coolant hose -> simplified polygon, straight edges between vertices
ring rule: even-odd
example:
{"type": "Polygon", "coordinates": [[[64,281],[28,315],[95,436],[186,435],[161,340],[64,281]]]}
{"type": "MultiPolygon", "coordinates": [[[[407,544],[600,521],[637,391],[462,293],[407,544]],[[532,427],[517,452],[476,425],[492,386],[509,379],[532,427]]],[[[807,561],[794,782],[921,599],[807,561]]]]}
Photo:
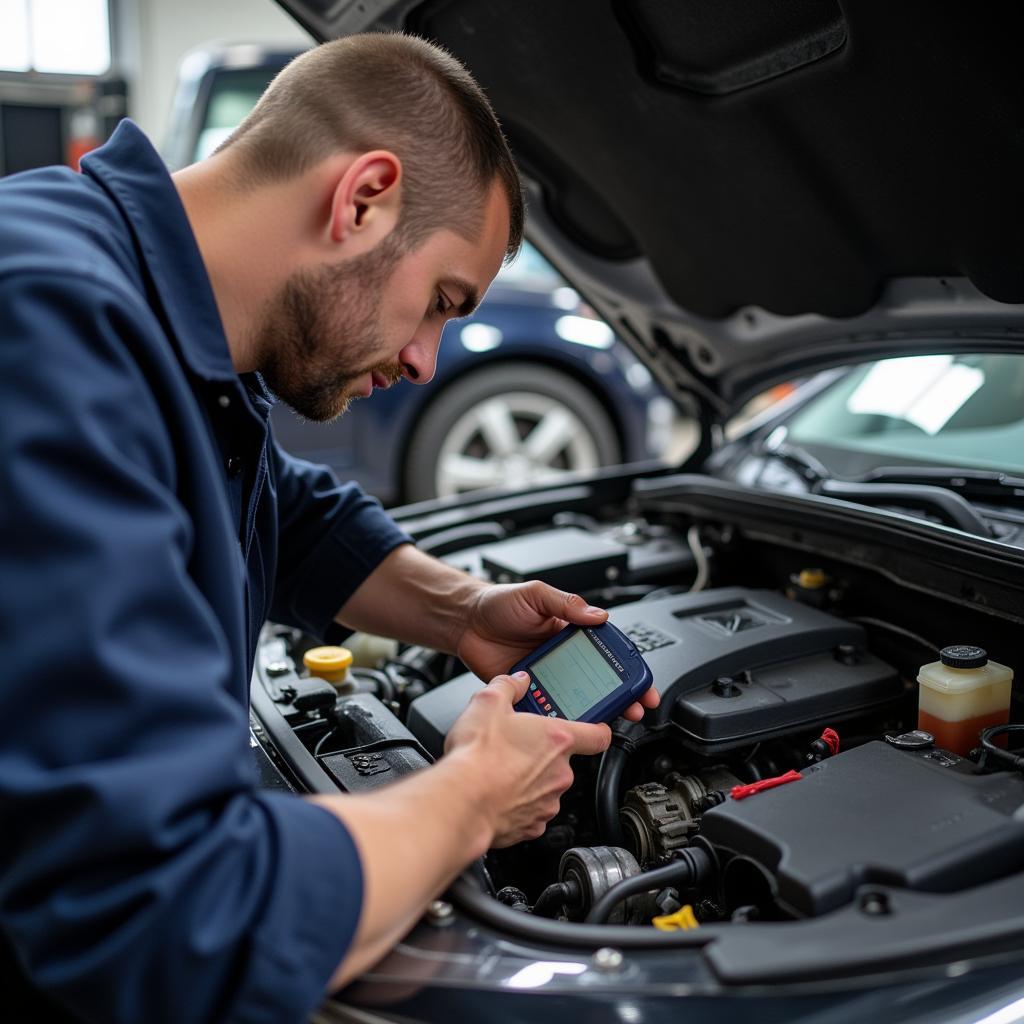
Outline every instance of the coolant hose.
{"type": "Polygon", "coordinates": [[[565,881],[551,884],[542,891],[532,909],[532,914],[544,917],[550,917],[566,903],[578,904],[580,897],[579,885],[571,881],[565,881]]]}
{"type": "Polygon", "coordinates": [[[603,753],[598,769],[596,781],[596,818],[599,837],[604,844],[617,847],[625,847],[624,835],[619,816],[619,803],[621,784],[628,753],[622,746],[616,745],[614,738],[612,745],[603,753]]]}
{"type": "Polygon", "coordinates": [[[583,922],[589,924],[601,924],[606,922],[612,911],[624,899],[635,894],[674,885],[683,889],[692,887],[710,875],[714,866],[711,856],[701,847],[692,847],[677,851],[675,859],[667,865],[628,878],[614,885],[595,902],[583,922]]]}

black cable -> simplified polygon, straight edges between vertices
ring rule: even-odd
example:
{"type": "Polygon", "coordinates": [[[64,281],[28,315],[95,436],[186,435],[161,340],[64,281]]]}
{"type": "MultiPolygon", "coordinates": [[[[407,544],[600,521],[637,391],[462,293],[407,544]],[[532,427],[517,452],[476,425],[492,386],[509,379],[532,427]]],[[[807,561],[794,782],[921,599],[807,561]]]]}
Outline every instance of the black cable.
{"type": "Polygon", "coordinates": [[[319,756],[323,748],[329,739],[330,740],[334,735],[336,730],[332,727],[324,736],[319,739],[314,748],[313,751],[314,756],[319,756]]]}
{"type": "Polygon", "coordinates": [[[677,851],[675,860],[665,866],[630,877],[611,887],[591,908],[584,920],[585,924],[600,924],[606,922],[611,913],[620,902],[630,896],[655,889],[661,889],[671,885],[681,889],[692,888],[711,873],[713,865],[710,855],[699,846],[677,851]]]}
{"type": "Polygon", "coordinates": [[[1005,724],[987,728],[981,731],[980,738],[985,758],[991,757],[1013,769],[1024,772],[1024,757],[996,745],[993,741],[999,735],[1015,733],[1024,735],[1024,724],[1005,724]]]}
{"type": "Polygon", "coordinates": [[[909,630],[883,620],[869,616],[847,616],[847,620],[859,624],[876,627],[886,630],[915,642],[937,655],[939,651],[938,646],[925,638],[909,630]]]}
{"type": "Polygon", "coordinates": [[[327,727],[328,723],[322,719],[316,719],[310,721],[301,723],[297,725],[293,726],[293,731],[297,734],[301,734],[319,728],[327,727]]]}

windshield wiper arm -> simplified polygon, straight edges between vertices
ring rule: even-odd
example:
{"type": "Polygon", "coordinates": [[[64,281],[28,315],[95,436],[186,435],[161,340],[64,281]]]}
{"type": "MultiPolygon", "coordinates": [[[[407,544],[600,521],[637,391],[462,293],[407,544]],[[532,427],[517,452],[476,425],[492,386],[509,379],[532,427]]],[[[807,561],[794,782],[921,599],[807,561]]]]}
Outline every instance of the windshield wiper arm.
{"type": "Polygon", "coordinates": [[[777,458],[798,472],[810,486],[831,478],[832,474],[828,467],[804,448],[782,441],[772,441],[770,437],[755,448],[759,454],[777,458]]]}
{"type": "Polygon", "coordinates": [[[993,532],[985,521],[964,497],[945,487],[914,483],[894,482],[822,480],[813,488],[816,494],[870,505],[877,504],[891,505],[904,503],[930,509],[947,524],[971,534],[988,538],[993,537],[993,532]]]}
{"type": "Polygon", "coordinates": [[[880,467],[853,479],[836,479],[825,465],[806,449],[769,436],[759,447],[761,454],[777,458],[798,472],[811,492],[824,496],[870,505],[905,505],[930,510],[944,523],[973,535],[990,538],[995,535],[993,529],[969,502],[967,498],[996,497],[1001,500],[1024,496],[1024,480],[997,471],[961,470],[956,468],[905,466],[880,467]]]}
{"type": "Polygon", "coordinates": [[[921,484],[944,488],[969,498],[1002,501],[1024,498],[1024,478],[997,471],[908,465],[878,467],[857,478],[861,483],[921,484]]]}

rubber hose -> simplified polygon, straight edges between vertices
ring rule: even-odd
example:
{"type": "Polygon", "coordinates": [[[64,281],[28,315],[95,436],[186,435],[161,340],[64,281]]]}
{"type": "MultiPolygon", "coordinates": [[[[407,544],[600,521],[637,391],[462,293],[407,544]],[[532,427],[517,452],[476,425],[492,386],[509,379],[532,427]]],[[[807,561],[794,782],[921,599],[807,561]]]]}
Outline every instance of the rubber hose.
{"type": "Polygon", "coordinates": [[[454,882],[449,892],[452,902],[471,922],[493,928],[524,941],[575,948],[592,952],[598,947],[610,945],[623,950],[669,948],[701,948],[721,934],[716,925],[708,925],[696,930],[671,932],[662,932],[655,929],[621,925],[591,925],[554,920],[521,913],[503,905],[485,893],[469,875],[464,874],[454,882]]]}
{"type": "Polygon", "coordinates": [[[383,672],[379,670],[360,666],[352,669],[352,673],[355,678],[371,681],[375,687],[375,696],[383,702],[395,701],[396,697],[396,688],[393,681],[383,672]]]}
{"type": "Polygon", "coordinates": [[[599,837],[607,845],[625,848],[624,834],[619,816],[619,796],[627,755],[625,750],[613,743],[601,756],[596,779],[596,817],[599,837]]]}
{"type": "Polygon", "coordinates": [[[550,885],[542,891],[532,909],[533,914],[544,917],[551,917],[551,912],[556,910],[564,904],[579,901],[579,887],[571,882],[559,882],[550,885]]]}
{"type": "Polygon", "coordinates": [[[707,852],[698,847],[678,851],[674,860],[665,866],[625,879],[612,887],[593,905],[583,922],[589,924],[600,924],[606,922],[612,911],[623,899],[641,892],[672,886],[684,889],[692,887],[707,876],[712,871],[712,861],[707,852]]]}

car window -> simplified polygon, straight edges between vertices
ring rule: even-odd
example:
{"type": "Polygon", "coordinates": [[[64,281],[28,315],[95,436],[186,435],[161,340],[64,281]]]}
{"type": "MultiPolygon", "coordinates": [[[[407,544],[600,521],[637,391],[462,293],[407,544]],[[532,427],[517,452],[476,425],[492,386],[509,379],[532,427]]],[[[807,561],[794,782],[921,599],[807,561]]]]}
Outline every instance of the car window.
{"type": "Polygon", "coordinates": [[[852,369],[795,415],[788,425],[788,439],[801,444],[822,444],[894,458],[921,459],[949,466],[1024,471],[1024,357],[1015,355],[945,355],[892,358],[852,369]]]}
{"type": "Polygon", "coordinates": [[[554,268],[528,241],[524,241],[514,261],[510,264],[502,267],[496,278],[497,282],[506,286],[528,291],[549,292],[562,287],[566,287],[567,283],[554,268]]]}
{"type": "Polygon", "coordinates": [[[251,110],[273,77],[275,69],[260,68],[254,69],[222,70],[214,77],[204,120],[197,137],[193,161],[199,161],[209,156],[230,134],[251,110]]]}

